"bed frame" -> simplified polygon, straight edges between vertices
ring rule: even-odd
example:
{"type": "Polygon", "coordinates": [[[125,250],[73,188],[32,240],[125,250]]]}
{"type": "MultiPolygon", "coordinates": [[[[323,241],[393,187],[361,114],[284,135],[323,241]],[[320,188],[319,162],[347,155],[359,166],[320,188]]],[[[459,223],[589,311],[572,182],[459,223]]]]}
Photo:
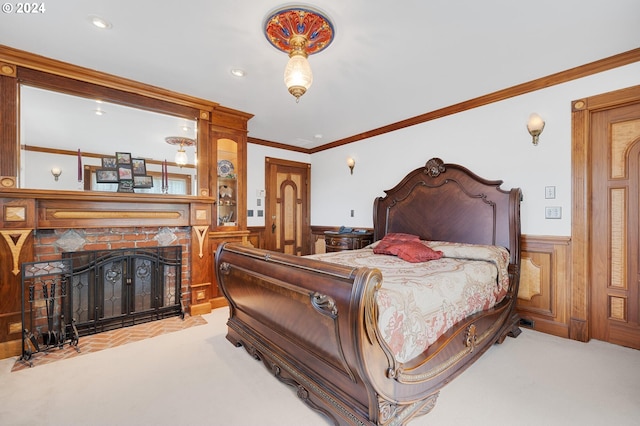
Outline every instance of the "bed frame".
{"type": "Polygon", "coordinates": [[[493,308],[471,315],[448,331],[420,355],[405,363],[397,363],[377,327],[376,291],[382,284],[381,272],[367,268],[354,268],[228,243],[218,247],[215,264],[218,282],[229,303],[230,310],[227,339],[237,346],[242,346],[255,358],[259,360],[281,381],[297,388],[297,395],[312,408],[323,413],[336,425],[401,425],[433,409],[441,388],[462,372],[496,342],[502,343],[507,335],[515,337],[520,333],[518,318],[514,311],[518,289],[520,265],[520,210],[521,192],[517,188],[506,191],[499,188],[503,181],[486,181],[460,165],[444,163],[435,157],[423,167],[412,171],[396,186],[374,201],[374,231],[376,241],[391,232],[418,234],[422,239],[505,246],[510,252],[508,296],[493,308]]]}

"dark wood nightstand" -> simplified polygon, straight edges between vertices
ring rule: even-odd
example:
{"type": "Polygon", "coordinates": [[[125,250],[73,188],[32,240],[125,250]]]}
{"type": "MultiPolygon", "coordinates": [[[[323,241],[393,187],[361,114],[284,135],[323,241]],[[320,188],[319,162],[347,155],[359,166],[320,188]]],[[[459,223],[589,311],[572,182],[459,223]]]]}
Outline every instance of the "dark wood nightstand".
{"type": "Polygon", "coordinates": [[[325,231],[325,246],[326,252],[334,252],[338,251],[359,249],[365,247],[373,242],[373,232],[365,232],[341,233],[343,234],[333,231],[325,231]]]}

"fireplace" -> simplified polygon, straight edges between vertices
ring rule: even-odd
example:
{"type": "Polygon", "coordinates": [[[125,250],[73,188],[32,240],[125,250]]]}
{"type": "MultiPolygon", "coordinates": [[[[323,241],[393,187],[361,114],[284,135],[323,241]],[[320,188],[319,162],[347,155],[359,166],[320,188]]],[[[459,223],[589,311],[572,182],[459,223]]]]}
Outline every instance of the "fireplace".
{"type": "Polygon", "coordinates": [[[59,260],[22,263],[22,360],[29,361],[34,353],[62,347],[66,344],[78,347],[79,337],[173,316],[184,316],[181,297],[182,247],[178,246],[154,247],[65,252],[59,260]]]}
{"type": "MultiPolygon", "coordinates": [[[[182,196],[116,193],[110,194],[75,191],[47,191],[14,189],[10,188],[0,196],[0,223],[5,238],[0,238],[0,282],[0,358],[19,354],[25,328],[36,337],[40,331],[61,333],[59,317],[55,316],[50,327],[47,320],[47,301],[56,302],[48,310],[58,312],[67,296],[61,296],[62,280],[53,288],[47,283],[47,297],[43,293],[43,285],[39,282],[33,286],[33,301],[29,300],[31,283],[23,282],[27,289],[21,297],[21,269],[27,263],[39,263],[71,262],[65,252],[136,249],[173,246],[181,246],[181,260],[177,253],[169,255],[159,254],[160,258],[173,259],[169,262],[177,265],[172,273],[178,283],[178,290],[159,291],[153,288],[123,294],[124,314],[115,311],[119,296],[108,295],[105,301],[112,300],[114,308],[92,305],[100,296],[87,296],[86,319],[88,323],[82,333],[90,333],[181,313],[183,309],[194,315],[210,312],[214,300],[222,299],[218,293],[212,264],[214,249],[210,241],[209,229],[212,215],[212,197],[199,198],[182,196]],[[21,320],[26,312],[26,321],[21,320]],[[55,288],[56,297],[51,296],[55,288]],[[142,300],[136,307],[136,300],[142,300]]],[[[146,266],[139,267],[134,264],[129,268],[137,268],[138,276],[128,268],[123,287],[139,290],[138,279],[145,276],[146,266]]],[[[72,314],[64,313],[65,324],[70,324],[72,314]]],[[[35,281],[39,279],[37,274],[24,280],[35,281]]],[[[56,279],[64,279],[64,273],[56,279]]],[[[95,294],[93,289],[85,291],[95,294]]]]}
{"type": "Polygon", "coordinates": [[[66,317],[74,319],[80,336],[109,330],[172,316],[184,315],[180,293],[182,262],[182,246],[167,246],[165,247],[154,247],[68,252],[62,253],[62,258],[70,260],[71,266],[67,296],[68,303],[63,307],[66,317]]]}

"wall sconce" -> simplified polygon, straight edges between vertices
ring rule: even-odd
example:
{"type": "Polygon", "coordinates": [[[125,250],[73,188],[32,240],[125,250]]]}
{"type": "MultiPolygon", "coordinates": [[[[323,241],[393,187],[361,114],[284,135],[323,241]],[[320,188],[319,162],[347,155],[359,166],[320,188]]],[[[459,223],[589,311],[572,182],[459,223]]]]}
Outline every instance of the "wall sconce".
{"type": "Polygon", "coordinates": [[[532,144],[537,146],[539,140],[539,136],[542,132],[545,126],[545,121],[536,113],[532,113],[529,118],[527,125],[528,130],[533,139],[532,144]]]}
{"type": "Polygon", "coordinates": [[[347,160],[347,164],[350,170],[351,175],[353,174],[353,170],[355,165],[355,160],[353,158],[349,157],[347,160]]]}
{"type": "Polygon", "coordinates": [[[275,48],[288,54],[290,58],[284,71],[284,82],[289,92],[296,98],[296,103],[309,88],[313,81],[312,71],[307,58],[310,54],[318,53],[324,49],[332,42],[334,35],[333,23],[321,12],[304,7],[293,7],[282,8],[268,15],[263,25],[264,31],[268,40],[275,48]]]}
{"type": "Polygon", "coordinates": [[[51,172],[54,177],[55,181],[58,181],[59,176],[61,175],[62,171],[59,167],[53,167],[51,170],[51,172]]]}

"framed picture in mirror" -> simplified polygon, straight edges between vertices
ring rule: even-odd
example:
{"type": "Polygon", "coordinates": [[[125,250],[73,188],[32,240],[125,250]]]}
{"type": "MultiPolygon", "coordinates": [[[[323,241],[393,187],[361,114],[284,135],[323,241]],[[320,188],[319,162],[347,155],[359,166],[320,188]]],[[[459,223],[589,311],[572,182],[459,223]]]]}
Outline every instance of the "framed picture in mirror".
{"type": "Polygon", "coordinates": [[[153,186],[153,180],[152,176],[147,175],[143,176],[137,176],[134,172],[133,180],[133,184],[134,188],[152,188],[153,186]]]}
{"type": "Polygon", "coordinates": [[[132,162],[133,175],[136,176],[142,176],[146,175],[146,164],[144,159],[138,158],[132,158],[131,162],[132,162]]]}
{"type": "Polygon", "coordinates": [[[121,152],[116,152],[116,160],[118,165],[122,165],[123,164],[127,165],[131,165],[131,153],[121,152]]]}
{"type": "Polygon", "coordinates": [[[116,157],[102,157],[102,168],[105,169],[116,169],[117,165],[116,157]]]}
{"type": "Polygon", "coordinates": [[[129,165],[119,164],[118,167],[117,172],[118,170],[118,176],[120,180],[130,180],[133,178],[133,174],[132,170],[131,165],[129,165]]]}
{"type": "Polygon", "coordinates": [[[96,183],[117,183],[119,179],[117,170],[115,169],[100,169],[96,170],[96,183]]]}
{"type": "Polygon", "coordinates": [[[131,179],[121,179],[118,183],[118,188],[117,192],[134,192],[133,184],[133,180],[131,179]]]}

